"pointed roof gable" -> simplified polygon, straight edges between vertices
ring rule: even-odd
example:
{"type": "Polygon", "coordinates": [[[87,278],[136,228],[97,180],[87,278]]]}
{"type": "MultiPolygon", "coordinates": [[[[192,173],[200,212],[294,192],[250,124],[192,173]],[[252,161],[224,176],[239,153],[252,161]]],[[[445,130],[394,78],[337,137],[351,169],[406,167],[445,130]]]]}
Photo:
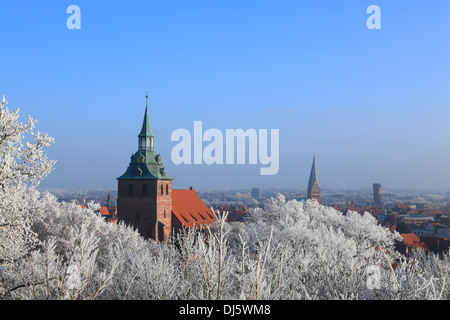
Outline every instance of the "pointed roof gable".
{"type": "Polygon", "coordinates": [[[177,190],[173,189],[172,192],[172,212],[185,227],[190,228],[194,226],[200,226],[207,225],[213,223],[216,219],[213,213],[204,203],[198,196],[195,190],[191,189],[187,190],[177,190]]]}
{"type": "Polygon", "coordinates": [[[311,171],[308,186],[308,190],[309,190],[313,187],[315,182],[317,182],[318,187],[319,185],[318,175],[317,173],[316,162],[315,157],[314,155],[311,171]]]}

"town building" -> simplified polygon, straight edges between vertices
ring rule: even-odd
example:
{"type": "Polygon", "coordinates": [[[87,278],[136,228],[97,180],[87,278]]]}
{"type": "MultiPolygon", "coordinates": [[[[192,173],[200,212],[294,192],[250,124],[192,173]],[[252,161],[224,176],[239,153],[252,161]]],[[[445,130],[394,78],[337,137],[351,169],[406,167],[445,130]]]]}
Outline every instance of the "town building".
{"type": "Polygon", "coordinates": [[[131,160],[125,173],[118,178],[117,216],[119,221],[123,221],[137,229],[141,236],[159,241],[169,240],[173,233],[184,227],[189,228],[205,226],[215,221],[215,215],[203,202],[192,187],[188,190],[172,190],[172,183],[173,179],[167,175],[165,168],[162,163],[162,156],[155,151],[155,137],[151,129],[148,110],[148,95],[142,128],[138,136],[138,151],[131,156],[131,160]]]}
{"type": "Polygon", "coordinates": [[[247,215],[248,216],[250,213],[250,211],[247,206],[239,206],[223,205],[219,205],[219,206],[215,208],[216,212],[221,213],[227,212],[227,222],[243,221],[247,215]]]}
{"type": "Polygon", "coordinates": [[[254,188],[251,190],[251,194],[253,198],[260,199],[261,197],[261,189],[259,188],[254,188]]]}
{"type": "Polygon", "coordinates": [[[104,221],[115,224],[117,223],[117,207],[115,206],[103,206],[98,209],[98,213],[106,220],[104,221]]]}
{"type": "Polygon", "coordinates": [[[415,250],[427,250],[428,246],[422,241],[419,238],[416,234],[412,233],[407,233],[409,234],[401,234],[401,236],[402,240],[396,242],[396,250],[405,255],[409,255],[410,254],[415,250]]]}

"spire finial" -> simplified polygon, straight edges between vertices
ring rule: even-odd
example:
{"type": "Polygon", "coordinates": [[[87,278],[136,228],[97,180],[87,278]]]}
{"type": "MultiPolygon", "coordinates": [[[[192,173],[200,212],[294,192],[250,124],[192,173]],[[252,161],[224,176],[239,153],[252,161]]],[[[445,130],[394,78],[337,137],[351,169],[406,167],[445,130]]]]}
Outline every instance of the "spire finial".
{"type": "Polygon", "coordinates": [[[147,87],[146,90],[146,105],[148,108],[148,92],[149,92],[147,87]]]}

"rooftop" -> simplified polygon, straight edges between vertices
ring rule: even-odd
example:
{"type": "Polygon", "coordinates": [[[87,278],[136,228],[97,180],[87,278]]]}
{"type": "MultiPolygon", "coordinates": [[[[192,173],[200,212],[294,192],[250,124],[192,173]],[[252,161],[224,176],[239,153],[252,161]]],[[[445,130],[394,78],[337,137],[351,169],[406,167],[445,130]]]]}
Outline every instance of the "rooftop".
{"type": "Polygon", "coordinates": [[[190,228],[194,226],[194,223],[197,226],[201,226],[213,223],[216,219],[213,213],[204,203],[198,196],[194,189],[182,190],[177,190],[173,189],[172,192],[172,211],[175,216],[182,222],[184,226],[190,228]]]}

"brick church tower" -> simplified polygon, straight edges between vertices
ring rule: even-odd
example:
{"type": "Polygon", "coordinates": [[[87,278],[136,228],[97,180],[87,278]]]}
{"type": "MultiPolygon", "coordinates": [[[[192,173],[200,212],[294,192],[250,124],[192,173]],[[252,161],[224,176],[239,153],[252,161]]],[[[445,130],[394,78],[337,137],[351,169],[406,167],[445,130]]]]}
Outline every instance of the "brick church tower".
{"type": "Polygon", "coordinates": [[[308,196],[307,194],[308,199],[315,199],[319,204],[321,200],[320,195],[320,189],[317,171],[315,156],[314,156],[308,186],[308,190],[307,188],[308,196]]]}
{"type": "Polygon", "coordinates": [[[148,110],[148,95],[147,102],[142,129],[138,137],[138,151],[131,156],[131,160],[125,173],[118,178],[118,194],[117,205],[118,219],[136,228],[143,237],[150,238],[159,241],[163,241],[171,236],[172,228],[172,179],[166,173],[161,161],[161,156],[154,151],[154,137],[150,125],[148,110]]]}

